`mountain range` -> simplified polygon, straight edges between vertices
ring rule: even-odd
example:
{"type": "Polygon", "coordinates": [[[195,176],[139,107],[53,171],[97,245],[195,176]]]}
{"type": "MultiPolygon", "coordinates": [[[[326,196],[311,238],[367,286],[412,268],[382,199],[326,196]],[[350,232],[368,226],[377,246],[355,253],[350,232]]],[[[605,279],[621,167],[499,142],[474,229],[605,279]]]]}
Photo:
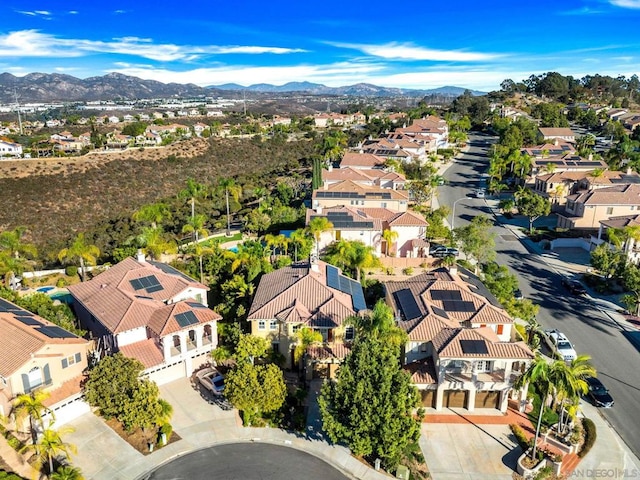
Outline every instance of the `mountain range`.
{"type": "MultiPolygon", "coordinates": [[[[249,93],[253,96],[262,96],[270,94],[290,94],[327,95],[369,97],[396,97],[403,96],[420,97],[428,95],[436,95],[455,98],[465,92],[464,88],[448,86],[429,90],[418,90],[383,87],[364,83],[340,87],[328,87],[324,85],[307,82],[292,82],[279,86],[268,84],[257,84],[246,87],[236,84],[227,84],[215,86],[203,87],[193,84],[164,83],[116,73],[82,79],[64,74],[31,73],[19,78],[9,73],[1,73],[0,78],[0,104],[15,104],[17,95],[19,103],[54,102],[78,102],[104,100],[128,100],[158,98],[178,98],[208,96],[224,96],[228,97],[237,92],[249,93]]],[[[471,91],[475,95],[483,95],[484,92],[471,91]]]]}

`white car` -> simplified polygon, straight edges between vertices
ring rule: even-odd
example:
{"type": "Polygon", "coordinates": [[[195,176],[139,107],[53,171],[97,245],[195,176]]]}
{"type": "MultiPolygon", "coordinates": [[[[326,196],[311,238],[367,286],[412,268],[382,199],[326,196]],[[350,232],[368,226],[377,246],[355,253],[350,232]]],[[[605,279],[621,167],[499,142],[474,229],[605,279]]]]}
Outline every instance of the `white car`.
{"type": "Polygon", "coordinates": [[[211,367],[207,367],[195,373],[200,384],[204,386],[207,390],[211,391],[215,395],[221,395],[224,390],[224,376],[218,372],[215,368],[211,367]]]}
{"type": "Polygon", "coordinates": [[[474,192],[474,196],[477,198],[485,198],[485,195],[486,193],[484,189],[479,189],[474,192]]]}
{"type": "Polygon", "coordinates": [[[545,338],[548,345],[552,352],[559,355],[564,361],[569,362],[573,360],[578,356],[572,344],[564,334],[556,329],[545,331],[545,338]]]}

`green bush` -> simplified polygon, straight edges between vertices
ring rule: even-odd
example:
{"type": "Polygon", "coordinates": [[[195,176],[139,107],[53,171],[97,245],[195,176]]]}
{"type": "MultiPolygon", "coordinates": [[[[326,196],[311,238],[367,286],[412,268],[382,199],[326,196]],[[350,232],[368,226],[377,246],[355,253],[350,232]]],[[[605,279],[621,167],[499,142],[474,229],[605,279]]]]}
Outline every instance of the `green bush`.
{"type": "Polygon", "coordinates": [[[0,480],[24,480],[24,477],[22,477],[14,473],[4,471],[0,471],[0,480]]]}
{"type": "Polygon", "coordinates": [[[73,277],[77,276],[78,272],[78,267],[74,265],[70,265],[65,268],[65,272],[67,276],[73,277]]]}
{"type": "Polygon", "coordinates": [[[585,440],[583,445],[581,449],[578,453],[579,458],[583,458],[588,453],[594,444],[596,440],[596,429],[595,425],[592,420],[585,418],[582,421],[585,436],[585,440]]]}
{"type": "Polygon", "coordinates": [[[517,424],[509,424],[510,428],[515,437],[516,441],[523,451],[527,450],[530,446],[530,442],[527,438],[523,429],[517,424]]]}
{"type": "Polygon", "coordinates": [[[407,267],[402,270],[403,275],[412,275],[414,271],[415,270],[411,267],[407,267]]]}
{"type": "Polygon", "coordinates": [[[542,467],[536,474],[534,478],[534,480],[543,480],[549,478],[551,478],[551,476],[553,472],[552,467],[547,465],[547,466],[542,467]]]}

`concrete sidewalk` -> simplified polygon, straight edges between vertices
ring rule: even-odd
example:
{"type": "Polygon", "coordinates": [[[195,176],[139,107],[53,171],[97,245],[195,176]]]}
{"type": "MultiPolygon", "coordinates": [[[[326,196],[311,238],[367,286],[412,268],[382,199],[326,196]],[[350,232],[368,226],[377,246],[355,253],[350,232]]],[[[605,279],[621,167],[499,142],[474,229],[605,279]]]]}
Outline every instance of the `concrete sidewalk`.
{"type": "Polygon", "coordinates": [[[77,446],[79,452],[71,458],[73,465],[79,467],[87,479],[100,480],[123,480],[142,479],[157,467],[187,453],[219,444],[246,442],[263,442],[298,449],[320,458],[352,479],[374,480],[389,479],[387,475],[370,468],[350,455],[348,448],[329,444],[315,432],[292,433],[273,428],[243,428],[236,410],[225,411],[210,402],[185,378],[160,387],[162,397],[174,406],[172,424],[176,433],[182,439],[144,456],[135,450],[107,426],[102,419],[91,413],[86,414],[72,422],[75,432],[65,436],[65,440],[77,446]]]}

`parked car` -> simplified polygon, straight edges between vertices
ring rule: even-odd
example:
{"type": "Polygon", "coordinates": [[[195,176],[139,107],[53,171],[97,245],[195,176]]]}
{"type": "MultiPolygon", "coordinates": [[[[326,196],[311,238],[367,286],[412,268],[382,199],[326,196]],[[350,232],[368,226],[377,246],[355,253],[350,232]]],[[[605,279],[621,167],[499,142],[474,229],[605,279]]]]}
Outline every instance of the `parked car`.
{"type": "Polygon", "coordinates": [[[224,390],[224,376],[213,367],[207,367],[195,373],[200,384],[215,395],[221,395],[224,390]]]}
{"type": "Polygon", "coordinates": [[[579,281],[567,277],[563,277],[561,282],[563,286],[573,294],[576,295],[584,295],[588,292],[586,290],[579,281]]]}
{"type": "Polygon", "coordinates": [[[517,300],[523,300],[524,298],[524,297],[520,289],[516,289],[514,292],[514,299],[517,300]]]}
{"type": "Polygon", "coordinates": [[[429,250],[430,255],[437,258],[441,258],[449,256],[458,256],[459,254],[458,249],[451,247],[440,246],[429,250]]]}
{"type": "Polygon", "coordinates": [[[577,357],[576,351],[571,343],[563,333],[556,329],[552,330],[545,330],[544,334],[546,342],[552,352],[553,353],[559,355],[564,361],[569,362],[573,360],[577,357]]]}
{"type": "Polygon", "coordinates": [[[586,377],[585,380],[587,382],[589,390],[587,394],[595,406],[600,407],[609,408],[614,405],[614,401],[608,390],[606,388],[601,382],[600,380],[594,377],[586,377]]]}

